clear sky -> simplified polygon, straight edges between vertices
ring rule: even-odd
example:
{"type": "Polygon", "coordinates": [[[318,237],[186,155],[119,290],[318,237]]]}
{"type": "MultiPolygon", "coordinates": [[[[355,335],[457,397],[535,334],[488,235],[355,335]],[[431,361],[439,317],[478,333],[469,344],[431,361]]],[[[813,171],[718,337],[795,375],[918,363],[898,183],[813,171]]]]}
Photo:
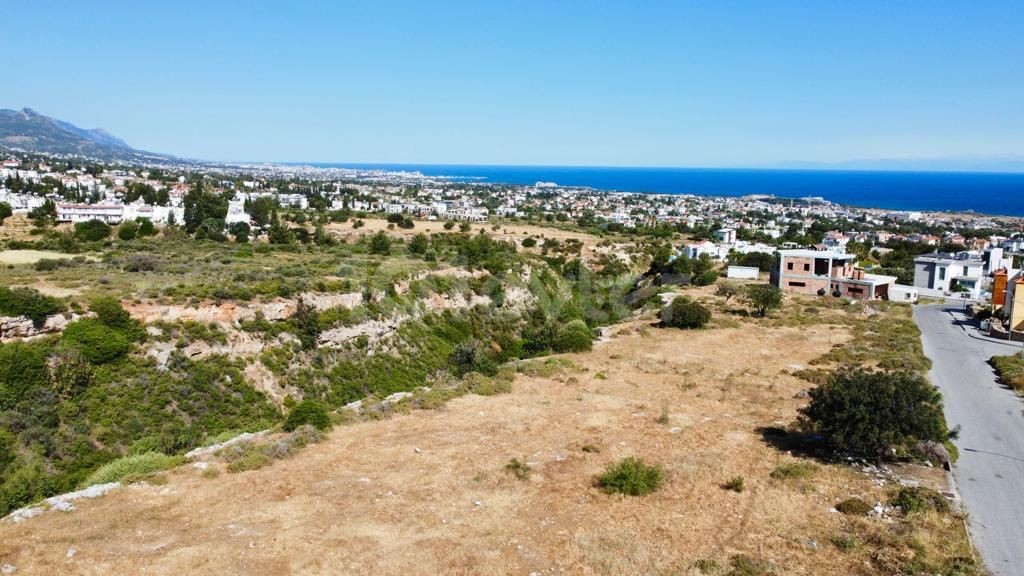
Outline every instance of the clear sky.
{"type": "Polygon", "coordinates": [[[860,159],[1024,156],[1024,0],[877,0],[598,2],[541,1],[293,2],[238,1],[156,2],[0,0],[2,72],[0,108],[28,107],[87,128],[102,127],[138,148],[214,160],[693,166],[769,166],[798,162],[841,162],[860,159]]]}

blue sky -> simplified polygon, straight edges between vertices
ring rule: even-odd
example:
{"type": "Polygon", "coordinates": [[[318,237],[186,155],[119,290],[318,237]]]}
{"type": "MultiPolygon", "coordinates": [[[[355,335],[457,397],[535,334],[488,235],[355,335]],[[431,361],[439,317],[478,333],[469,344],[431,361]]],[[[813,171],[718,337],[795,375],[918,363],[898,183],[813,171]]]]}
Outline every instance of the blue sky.
{"type": "Polygon", "coordinates": [[[883,158],[951,158],[1024,155],[1024,1],[886,1],[514,2],[65,2],[0,0],[6,24],[0,38],[4,64],[0,108],[30,108],[87,127],[102,127],[140,148],[214,160],[693,166],[768,166],[883,158]],[[11,27],[11,14],[23,21],[11,27]]]}

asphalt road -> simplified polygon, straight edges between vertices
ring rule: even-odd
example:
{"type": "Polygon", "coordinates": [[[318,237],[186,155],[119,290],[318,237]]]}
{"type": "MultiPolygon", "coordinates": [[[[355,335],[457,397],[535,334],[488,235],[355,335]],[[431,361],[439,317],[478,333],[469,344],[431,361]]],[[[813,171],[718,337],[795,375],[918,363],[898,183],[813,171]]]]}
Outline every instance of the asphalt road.
{"type": "Polygon", "coordinates": [[[965,321],[961,311],[962,304],[915,306],[914,317],[921,331],[925,354],[932,360],[931,380],[943,393],[947,421],[951,427],[962,426],[959,439],[955,441],[961,455],[953,471],[967,513],[972,539],[985,564],[993,574],[1003,576],[1024,575],[1024,399],[1015,392],[997,383],[994,372],[986,362],[991,356],[1020,353],[1022,344],[995,341],[979,334],[973,325],[965,321]]]}

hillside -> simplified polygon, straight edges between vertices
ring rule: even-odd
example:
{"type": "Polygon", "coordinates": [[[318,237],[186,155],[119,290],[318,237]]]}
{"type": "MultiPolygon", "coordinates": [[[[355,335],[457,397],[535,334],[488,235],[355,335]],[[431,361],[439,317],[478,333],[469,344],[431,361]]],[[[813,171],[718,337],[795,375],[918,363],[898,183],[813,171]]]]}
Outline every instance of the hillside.
{"type": "Polygon", "coordinates": [[[166,156],[136,150],[119,138],[101,129],[84,129],[67,122],[41,114],[29,108],[18,110],[0,109],[0,146],[35,152],[84,156],[108,159],[134,159],[146,157],[170,158],[166,156]]]}
{"type": "Polygon", "coordinates": [[[416,410],[400,404],[385,417],[343,426],[296,456],[253,471],[225,473],[215,458],[204,471],[187,464],[152,482],[122,488],[105,497],[75,505],[80,509],[0,526],[0,560],[18,567],[18,573],[261,574],[726,574],[730,566],[756,567],[760,571],[729,574],[882,574],[912,558],[914,545],[939,557],[966,552],[960,525],[934,515],[906,522],[893,517],[859,518],[836,513],[832,506],[852,496],[882,503],[897,478],[940,487],[942,471],[916,466],[898,467],[898,477],[864,473],[859,465],[817,463],[774,447],[759,430],[793,421],[807,383],[789,373],[849,339],[834,326],[784,327],[745,321],[698,332],[657,329],[644,321],[623,323],[591,352],[522,363],[508,395],[460,397],[437,409],[416,410]],[[664,489],[644,498],[606,495],[592,483],[608,462],[636,455],[667,470],[664,489]],[[810,467],[806,477],[785,478],[776,472],[794,464],[810,467]],[[724,489],[721,484],[740,475],[747,485],[741,493],[724,489]],[[529,466],[522,480],[507,469],[512,458],[529,466]],[[745,350],[741,358],[722,352],[745,350]]]}

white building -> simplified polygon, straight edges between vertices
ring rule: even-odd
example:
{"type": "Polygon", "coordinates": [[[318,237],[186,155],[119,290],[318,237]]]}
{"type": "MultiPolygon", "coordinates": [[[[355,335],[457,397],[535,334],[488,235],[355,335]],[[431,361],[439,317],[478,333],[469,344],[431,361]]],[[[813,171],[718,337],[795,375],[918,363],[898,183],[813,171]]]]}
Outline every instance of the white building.
{"type": "Polygon", "coordinates": [[[922,255],[915,258],[914,263],[915,267],[914,286],[918,288],[944,294],[951,292],[951,287],[955,284],[958,292],[969,292],[972,298],[979,298],[981,291],[981,287],[985,264],[982,260],[971,258],[968,253],[950,254],[936,252],[922,255]]]}
{"type": "Polygon", "coordinates": [[[91,220],[99,220],[111,224],[115,224],[121,222],[124,216],[124,205],[102,204],[66,204],[62,203],[56,205],[56,220],[59,222],[83,222],[91,220]]]}

